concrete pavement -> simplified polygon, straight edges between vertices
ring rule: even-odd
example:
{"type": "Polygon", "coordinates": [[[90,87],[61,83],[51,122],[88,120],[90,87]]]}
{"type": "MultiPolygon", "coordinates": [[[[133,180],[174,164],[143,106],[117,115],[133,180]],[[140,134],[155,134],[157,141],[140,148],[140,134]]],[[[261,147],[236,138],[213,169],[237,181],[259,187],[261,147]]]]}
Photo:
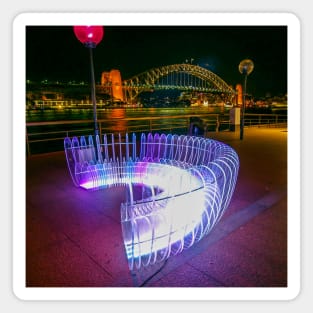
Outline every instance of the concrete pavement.
{"type": "Polygon", "coordinates": [[[287,128],[245,128],[244,140],[240,141],[238,132],[208,133],[211,138],[222,141],[234,147],[240,157],[240,169],[235,192],[229,207],[220,222],[210,234],[194,246],[171,258],[164,264],[160,264],[138,271],[129,272],[122,238],[119,207],[125,196],[125,191],[123,187],[94,191],[88,191],[77,188],[73,185],[67,167],[64,152],[58,152],[33,156],[26,160],[26,287],[221,287],[287,287],[287,128]]]}

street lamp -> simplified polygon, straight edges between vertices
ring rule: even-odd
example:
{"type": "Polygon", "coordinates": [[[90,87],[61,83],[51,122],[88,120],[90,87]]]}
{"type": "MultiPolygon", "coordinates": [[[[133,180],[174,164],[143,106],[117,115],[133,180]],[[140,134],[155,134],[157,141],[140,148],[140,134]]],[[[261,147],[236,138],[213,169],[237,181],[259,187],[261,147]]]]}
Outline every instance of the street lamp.
{"type": "MultiPolygon", "coordinates": [[[[96,48],[97,44],[101,42],[102,38],[103,38],[104,30],[103,26],[72,26],[76,37],[80,42],[84,44],[85,47],[89,49],[90,60],[91,78],[91,95],[93,106],[94,129],[95,139],[95,145],[97,136],[99,136],[99,132],[97,120],[96,102],[95,81],[94,75],[93,54],[93,49],[96,48]]],[[[95,150],[97,154],[97,149],[95,149],[95,150]]]]}
{"type": "Polygon", "coordinates": [[[243,100],[243,104],[241,117],[240,122],[240,140],[244,139],[243,138],[244,130],[244,124],[245,104],[246,90],[247,80],[247,76],[252,72],[254,68],[254,64],[252,60],[248,59],[245,59],[241,61],[239,65],[239,72],[244,75],[244,83],[243,100]]]}

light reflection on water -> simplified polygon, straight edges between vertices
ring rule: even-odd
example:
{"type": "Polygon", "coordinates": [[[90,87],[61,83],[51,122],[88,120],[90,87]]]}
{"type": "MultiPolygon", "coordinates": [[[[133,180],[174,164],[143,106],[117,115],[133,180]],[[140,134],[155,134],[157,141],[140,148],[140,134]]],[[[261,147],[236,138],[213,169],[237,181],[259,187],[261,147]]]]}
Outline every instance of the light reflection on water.
{"type": "MultiPolygon", "coordinates": [[[[103,132],[110,133],[110,132],[117,133],[134,132],[132,131],[144,130],[148,131],[150,129],[160,131],[160,129],[171,130],[175,129],[178,131],[180,126],[183,130],[186,126],[186,115],[195,114],[203,114],[208,113],[207,119],[217,120],[215,115],[210,116],[210,114],[225,113],[229,111],[223,107],[209,107],[203,108],[187,107],[185,108],[123,108],[97,109],[97,118],[103,132]],[[149,120],[149,117],[165,117],[153,121],[149,120]],[[166,118],[166,116],[173,116],[180,117],[174,119],[166,118]],[[139,119],[143,117],[147,119],[139,119]],[[135,117],[135,121],[131,119],[135,117]]],[[[82,108],[62,108],[64,109],[57,108],[55,109],[33,110],[26,111],[26,121],[29,122],[55,121],[84,120],[88,120],[93,121],[93,112],[92,108],[88,109],[82,108]]],[[[84,128],[88,128],[89,126],[83,123],[79,123],[74,127],[84,128]]],[[[61,130],[59,125],[56,129],[61,130]]],[[[70,129],[75,126],[68,126],[70,129]]]]}
{"type": "MultiPolygon", "coordinates": [[[[202,113],[227,113],[228,109],[221,107],[193,108],[189,107],[187,108],[124,108],[102,109],[97,109],[97,116],[98,120],[105,120],[125,118],[140,117],[160,116],[169,115],[181,115],[202,113]]],[[[42,110],[26,110],[26,122],[49,121],[76,120],[93,119],[93,109],[46,109],[42,110]]]]}
{"type": "MultiPolygon", "coordinates": [[[[209,113],[204,117],[207,127],[207,131],[215,131],[216,127],[216,114],[219,114],[220,130],[228,129],[229,125],[228,108],[220,107],[213,107],[199,108],[190,107],[186,108],[129,108],[97,109],[97,119],[101,123],[100,128],[103,133],[119,133],[123,134],[126,132],[131,133],[136,132],[174,132],[178,134],[186,134],[190,125],[190,121],[188,115],[209,113]],[[178,118],[172,119],[167,118],[166,116],[178,116],[178,118]],[[162,117],[154,120],[149,119],[149,117],[162,117]],[[139,119],[144,117],[146,119],[139,119]]],[[[63,149],[63,141],[62,136],[85,136],[93,133],[93,110],[80,108],[78,109],[58,109],[30,110],[26,110],[26,122],[63,121],[73,121],[77,120],[82,121],[74,124],[42,125],[32,126],[27,126],[28,141],[32,153],[38,153],[50,151],[57,151],[63,149]],[[43,141],[43,139],[52,138],[50,141],[43,141]],[[57,135],[58,140],[55,139],[57,135]]],[[[287,108],[284,112],[283,114],[287,114],[287,108]]],[[[278,114],[282,112],[274,112],[278,114]]]]}

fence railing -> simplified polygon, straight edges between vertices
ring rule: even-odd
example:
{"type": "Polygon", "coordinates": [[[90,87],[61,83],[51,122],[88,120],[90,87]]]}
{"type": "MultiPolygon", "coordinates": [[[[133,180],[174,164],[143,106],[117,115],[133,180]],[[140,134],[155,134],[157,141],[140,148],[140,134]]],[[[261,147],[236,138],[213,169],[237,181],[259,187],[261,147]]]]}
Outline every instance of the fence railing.
{"type": "MultiPolygon", "coordinates": [[[[98,125],[100,136],[105,133],[120,133],[165,132],[174,132],[178,134],[192,134],[192,125],[197,125],[198,128],[202,128],[202,135],[206,135],[207,132],[218,131],[225,131],[230,130],[230,123],[229,114],[190,114],[186,115],[156,116],[142,117],[120,118],[108,120],[98,120],[98,125]]],[[[94,124],[93,120],[72,120],[68,121],[26,122],[26,155],[29,156],[33,154],[63,150],[63,142],[65,137],[71,137],[92,134],[94,130],[94,124]]],[[[245,127],[252,126],[262,127],[264,126],[268,127],[287,126],[287,115],[271,114],[245,114],[245,127]]]]}

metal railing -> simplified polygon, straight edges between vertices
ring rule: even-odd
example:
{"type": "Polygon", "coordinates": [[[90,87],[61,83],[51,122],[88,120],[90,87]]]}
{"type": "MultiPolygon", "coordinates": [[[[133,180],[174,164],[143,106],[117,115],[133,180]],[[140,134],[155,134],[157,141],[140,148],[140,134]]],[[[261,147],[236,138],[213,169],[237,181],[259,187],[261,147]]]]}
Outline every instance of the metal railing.
{"type": "MultiPolygon", "coordinates": [[[[174,131],[179,134],[187,134],[191,132],[191,122],[192,118],[197,118],[201,123],[200,127],[204,128],[204,134],[211,131],[226,131],[230,129],[230,123],[229,114],[211,114],[193,114],[181,115],[159,116],[120,118],[110,120],[106,119],[98,120],[98,124],[100,136],[105,133],[118,133],[167,132],[169,133],[174,131]]],[[[26,122],[26,155],[30,156],[33,154],[63,150],[63,142],[65,137],[71,137],[92,134],[94,130],[93,120],[72,120],[68,121],[60,121],[26,122]]],[[[287,126],[287,115],[271,114],[245,114],[245,127],[252,126],[262,127],[265,126],[287,126]]]]}

